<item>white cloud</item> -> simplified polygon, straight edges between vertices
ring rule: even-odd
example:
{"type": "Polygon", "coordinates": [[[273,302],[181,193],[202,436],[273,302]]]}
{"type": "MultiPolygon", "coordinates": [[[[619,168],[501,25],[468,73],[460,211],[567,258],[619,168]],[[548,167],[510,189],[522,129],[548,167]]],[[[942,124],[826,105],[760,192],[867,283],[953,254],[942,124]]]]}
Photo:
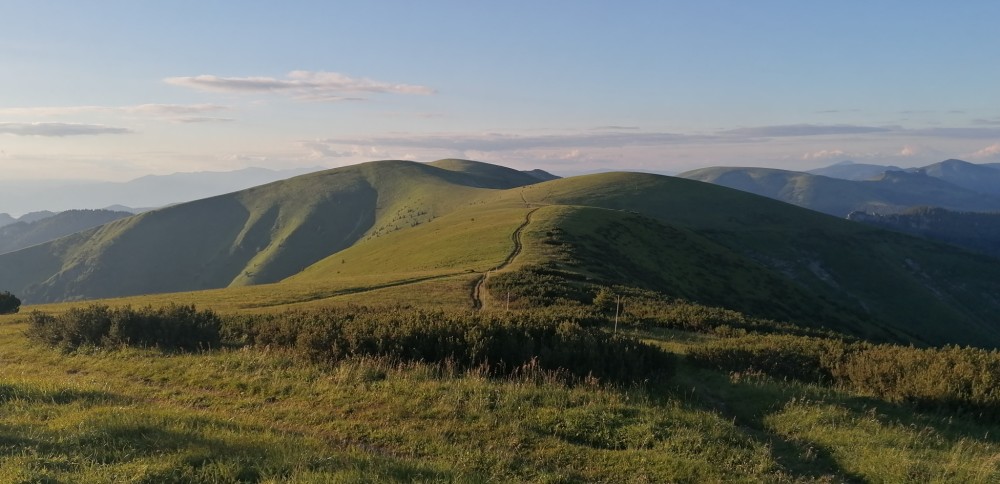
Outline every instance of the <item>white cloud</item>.
{"type": "Polygon", "coordinates": [[[905,145],[897,154],[898,156],[907,157],[911,157],[920,154],[920,150],[916,147],[909,145],[905,145]]]}
{"type": "Polygon", "coordinates": [[[323,158],[356,156],[362,154],[360,149],[356,147],[346,150],[338,150],[329,144],[322,141],[303,141],[299,143],[302,148],[305,148],[308,152],[307,158],[313,160],[323,159],[323,158]]]}
{"type": "Polygon", "coordinates": [[[995,143],[971,154],[969,158],[991,158],[1000,155],[1000,143],[995,143]]]}
{"type": "Polygon", "coordinates": [[[856,125],[828,125],[796,124],[794,125],[783,125],[740,128],[723,131],[720,134],[754,137],[787,137],[810,136],[838,135],[877,133],[885,133],[893,130],[893,128],[887,127],[862,126],[856,125]]]}
{"type": "Polygon", "coordinates": [[[172,77],[164,79],[166,83],[187,88],[204,91],[236,93],[264,93],[269,92],[289,94],[297,99],[313,101],[328,102],[362,100],[357,94],[366,93],[382,93],[424,95],[434,94],[434,90],[425,86],[385,82],[364,78],[356,78],[334,72],[317,72],[297,70],[289,73],[282,79],[270,77],[223,77],[212,75],[203,75],[184,77],[172,77]]]}
{"type": "Polygon", "coordinates": [[[188,124],[195,123],[206,123],[225,122],[229,122],[236,121],[232,118],[210,117],[183,117],[174,119],[175,122],[188,124]]]}
{"type": "Polygon", "coordinates": [[[0,134],[7,134],[21,136],[61,137],[70,136],[89,135],[112,134],[125,134],[132,133],[130,129],[102,125],[90,124],[64,123],[0,123],[0,134]]]}
{"type": "Polygon", "coordinates": [[[801,158],[804,160],[810,160],[832,158],[837,158],[847,156],[847,152],[837,149],[832,150],[821,150],[813,152],[804,153],[801,158]]]}

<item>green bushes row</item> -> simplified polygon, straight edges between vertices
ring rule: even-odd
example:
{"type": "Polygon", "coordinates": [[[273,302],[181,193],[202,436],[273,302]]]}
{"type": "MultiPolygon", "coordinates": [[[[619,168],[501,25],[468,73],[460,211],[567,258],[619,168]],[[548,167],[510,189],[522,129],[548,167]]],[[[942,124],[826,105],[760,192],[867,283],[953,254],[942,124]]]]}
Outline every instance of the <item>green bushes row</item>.
{"type": "Polygon", "coordinates": [[[968,347],[918,348],[886,344],[850,343],[841,340],[783,335],[749,335],[741,337],[720,339],[691,350],[687,358],[699,365],[726,371],[757,370],[779,378],[788,378],[811,382],[832,384],[841,388],[893,402],[904,402],[926,407],[941,407],[1000,417],[1000,351],[968,347]]]}
{"type": "Polygon", "coordinates": [[[522,313],[497,314],[465,313],[449,313],[438,311],[359,308],[333,308],[313,311],[297,311],[268,315],[250,315],[232,319],[225,327],[226,337],[242,344],[291,348],[314,361],[334,361],[356,355],[383,356],[406,361],[450,362],[466,368],[485,367],[495,374],[509,374],[526,365],[535,365],[548,370],[564,370],[578,377],[591,376],[605,380],[632,381],[670,376],[674,368],[672,356],[658,349],[633,339],[613,336],[597,328],[585,326],[576,321],[522,313]]]}
{"type": "Polygon", "coordinates": [[[30,314],[28,336],[49,345],[72,349],[87,345],[94,346],[128,346],[157,347],[164,349],[191,350],[220,346],[220,328],[223,321],[217,314],[209,310],[197,311],[193,305],[171,305],[159,308],[147,307],[135,309],[129,306],[114,308],[97,304],[73,309],[55,316],[35,311],[30,314]]]}
{"type": "Polygon", "coordinates": [[[674,368],[672,356],[658,349],[630,338],[614,336],[574,318],[545,312],[535,314],[517,313],[491,315],[393,308],[352,307],[270,314],[238,315],[221,317],[210,311],[197,311],[194,306],[173,305],[160,308],[112,308],[101,304],[72,309],[56,316],[35,312],[29,315],[29,337],[49,345],[72,349],[82,346],[136,346],[190,350],[228,346],[285,347],[313,361],[334,361],[353,356],[381,356],[399,360],[455,364],[465,368],[484,368],[496,375],[509,374],[525,367],[563,371],[579,377],[595,377],[603,380],[630,381],[670,377],[674,368]]]}
{"type": "Polygon", "coordinates": [[[851,339],[850,337],[821,328],[807,327],[749,316],[740,312],[722,308],[703,305],[680,299],[669,298],[657,292],[624,286],[600,287],[593,299],[593,308],[607,317],[614,316],[616,297],[621,297],[620,318],[624,323],[650,327],[661,327],[679,330],[727,335],[740,335],[748,332],[772,334],[787,334],[803,336],[813,336],[851,339]]]}

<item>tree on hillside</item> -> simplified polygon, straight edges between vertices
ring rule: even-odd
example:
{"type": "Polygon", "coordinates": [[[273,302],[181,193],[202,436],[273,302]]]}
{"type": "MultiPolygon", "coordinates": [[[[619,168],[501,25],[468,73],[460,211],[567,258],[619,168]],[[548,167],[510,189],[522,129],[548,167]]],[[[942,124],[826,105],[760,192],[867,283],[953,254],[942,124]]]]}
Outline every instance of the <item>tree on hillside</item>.
{"type": "Polygon", "coordinates": [[[13,314],[18,312],[21,304],[21,300],[9,292],[5,291],[0,294],[0,314],[13,314]]]}

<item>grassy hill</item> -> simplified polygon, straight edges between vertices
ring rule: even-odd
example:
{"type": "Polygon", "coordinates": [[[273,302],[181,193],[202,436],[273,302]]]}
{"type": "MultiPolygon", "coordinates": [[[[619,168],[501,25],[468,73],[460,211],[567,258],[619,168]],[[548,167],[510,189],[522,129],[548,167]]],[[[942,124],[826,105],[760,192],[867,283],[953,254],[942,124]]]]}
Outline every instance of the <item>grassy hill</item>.
{"type": "Polygon", "coordinates": [[[993,259],[921,239],[875,229],[742,192],[678,178],[628,173],[613,173],[570,178],[524,187],[517,196],[547,204],[600,207],[625,213],[603,218],[609,226],[601,227],[601,217],[591,214],[578,218],[576,237],[598,248],[576,256],[579,264],[592,267],[601,264],[644,268],[648,276],[611,277],[615,283],[675,291],[687,298],[765,316],[833,327],[874,338],[883,337],[929,343],[953,342],[973,345],[983,341],[1000,342],[1000,329],[987,308],[998,304],[992,295],[1000,289],[1000,265],[993,259]],[[664,263],[651,263],[647,251],[682,262],[690,276],[664,263]],[[660,227],[634,215],[646,216],[665,225],[660,227]],[[617,245],[615,238],[632,238],[628,245],[617,245]],[[673,288],[658,279],[673,278],[673,288]],[[668,255],[684,246],[682,255],[668,255]],[[671,244],[671,236],[684,243],[671,244]]]}
{"type": "Polygon", "coordinates": [[[456,161],[442,162],[447,168],[405,161],[380,161],[320,172],[237,192],[148,212],[65,239],[0,257],[0,287],[12,288],[29,301],[49,301],[203,289],[275,282],[295,274],[304,268],[363,239],[369,240],[424,223],[463,205],[493,188],[506,188],[537,179],[503,167],[481,164],[473,166],[456,161]]]}
{"type": "Polygon", "coordinates": [[[918,206],[933,206],[960,211],[991,211],[1000,209],[1000,198],[980,193],[925,174],[896,171],[885,172],[880,177],[870,180],[846,180],[799,172],[772,169],[715,167],[681,173],[680,177],[716,184],[764,196],[821,212],[841,217],[855,211],[882,213],[894,213],[918,206]]]}
{"type": "Polygon", "coordinates": [[[991,318],[1000,305],[991,295],[1000,292],[1000,262],[958,249],[868,227],[735,190],[679,178],[633,173],[611,173],[576,177],[518,186],[532,178],[515,170],[463,160],[444,160],[431,164],[396,161],[374,162],[322,172],[119,220],[98,229],[0,257],[0,288],[11,288],[29,302],[124,296],[268,284],[239,294],[264,301],[243,307],[273,307],[289,304],[319,305],[323,300],[352,297],[360,301],[373,292],[420,304],[419,287],[429,288],[433,298],[474,305],[503,296],[486,291],[477,297],[475,287],[485,282],[488,290],[517,279],[493,274],[540,270],[574,288],[576,300],[586,304],[600,285],[622,285],[656,291],[669,296],[874,339],[929,344],[1000,344],[1000,330],[991,318]],[[534,217],[513,240],[512,235],[534,208],[534,217]]]}

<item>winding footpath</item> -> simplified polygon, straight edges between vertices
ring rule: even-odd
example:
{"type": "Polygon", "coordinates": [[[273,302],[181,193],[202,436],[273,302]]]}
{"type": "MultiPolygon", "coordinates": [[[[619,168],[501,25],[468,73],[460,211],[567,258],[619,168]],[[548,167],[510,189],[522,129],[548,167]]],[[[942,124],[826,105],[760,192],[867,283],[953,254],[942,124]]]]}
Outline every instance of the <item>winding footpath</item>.
{"type": "Polygon", "coordinates": [[[513,249],[502,263],[486,271],[478,279],[473,287],[471,294],[473,309],[479,311],[485,309],[485,304],[482,296],[485,284],[491,272],[501,270],[511,264],[522,251],[523,247],[521,236],[523,230],[530,224],[533,213],[541,207],[536,207],[526,213],[524,222],[519,225],[511,235],[511,239],[514,245],[513,249]]]}

